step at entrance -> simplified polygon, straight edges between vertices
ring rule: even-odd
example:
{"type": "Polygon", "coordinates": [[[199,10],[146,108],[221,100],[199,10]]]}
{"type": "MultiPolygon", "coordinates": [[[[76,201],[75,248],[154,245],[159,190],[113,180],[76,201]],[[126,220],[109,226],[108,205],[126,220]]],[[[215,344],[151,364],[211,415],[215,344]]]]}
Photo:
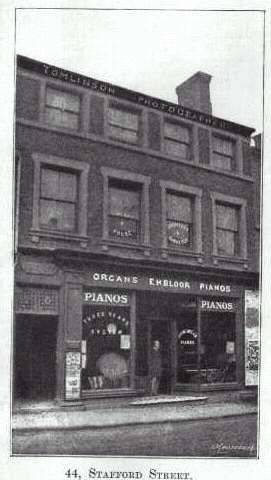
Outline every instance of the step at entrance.
{"type": "Polygon", "coordinates": [[[202,396],[171,396],[167,395],[169,396],[157,396],[153,397],[153,396],[146,397],[130,402],[130,405],[135,406],[153,405],[166,404],[177,403],[184,404],[205,403],[208,399],[208,397],[202,396]]]}

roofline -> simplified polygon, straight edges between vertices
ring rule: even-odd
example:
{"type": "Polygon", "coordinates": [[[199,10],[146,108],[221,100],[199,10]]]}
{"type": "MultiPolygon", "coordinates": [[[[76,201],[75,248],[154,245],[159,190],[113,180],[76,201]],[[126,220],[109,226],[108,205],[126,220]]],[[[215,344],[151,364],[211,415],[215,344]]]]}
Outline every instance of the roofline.
{"type": "Polygon", "coordinates": [[[54,78],[64,82],[109,95],[114,98],[124,99],[137,104],[143,106],[156,110],[162,111],[175,117],[179,117],[193,121],[202,125],[208,126],[241,135],[247,138],[251,136],[255,129],[223,119],[180,105],[155,97],[150,96],[139,92],[130,90],[110,83],[91,78],[69,70],[64,69],[60,67],[35,60],[21,55],[17,55],[17,67],[31,71],[47,77],[54,78]]]}

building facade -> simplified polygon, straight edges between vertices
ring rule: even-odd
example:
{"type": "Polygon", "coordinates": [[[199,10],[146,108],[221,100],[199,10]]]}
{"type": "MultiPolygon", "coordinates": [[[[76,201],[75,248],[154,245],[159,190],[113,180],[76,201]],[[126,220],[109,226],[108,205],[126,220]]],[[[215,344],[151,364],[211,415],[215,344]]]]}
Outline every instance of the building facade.
{"type": "Polygon", "coordinates": [[[61,402],[76,402],[99,396],[126,396],[148,393],[151,347],[153,340],[160,340],[162,361],[161,393],[215,389],[237,389],[245,386],[245,297],[258,289],[259,194],[253,148],[249,145],[253,129],[212,116],[209,85],[211,77],[201,71],[176,88],[178,105],[19,56],[17,60],[15,181],[16,187],[15,217],[14,386],[14,398],[53,398],[61,402]]]}

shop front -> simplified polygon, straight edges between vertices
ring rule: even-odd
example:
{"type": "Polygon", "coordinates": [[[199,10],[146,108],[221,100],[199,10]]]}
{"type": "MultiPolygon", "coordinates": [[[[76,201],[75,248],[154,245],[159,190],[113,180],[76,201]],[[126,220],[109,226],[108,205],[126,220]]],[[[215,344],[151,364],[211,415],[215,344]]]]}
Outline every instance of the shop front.
{"type": "Polygon", "coordinates": [[[94,269],[81,276],[80,288],[81,308],[80,329],[78,324],[76,339],[80,331],[80,342],[74,340],[74,347],[71,352],[65,351],[65,400],[76,400],[100,396],[120,396],[150,393],[150,381],[149,377],[151,352],[153,341],[159,340],[162,365],[159,393],[168,394],[180,391],[195,391],[211,389],[240,388],[244,385],[244,336],[243,287],[223,282],[196,280],[189,274],[184,278],[177,274],[156,276],[152,274],[94,269]],[[74,359],[74,368],[67,368],[67,356],[74,359]]]}
{"type": "Polygon", "coordinates": [[[245,387],[245,316],[244,301],[246,288],[254,288],[242,282],[236,284],[205,274],[202,278],[191,273],[163,273],[125,268],[96,267],[66,270],[63,265],[62,274],[62,284],[57,288],[26,284],[17,288],[17,305],[15,339],[15,396],[29,398],[54,398],[61,402],[81,402],[92,397],[150,395],[150,368],[153,342],[159,340],[162,369],[158,394],[168,394],[186,391],[196,391],[216,389],[236,389],[245,387]]]}

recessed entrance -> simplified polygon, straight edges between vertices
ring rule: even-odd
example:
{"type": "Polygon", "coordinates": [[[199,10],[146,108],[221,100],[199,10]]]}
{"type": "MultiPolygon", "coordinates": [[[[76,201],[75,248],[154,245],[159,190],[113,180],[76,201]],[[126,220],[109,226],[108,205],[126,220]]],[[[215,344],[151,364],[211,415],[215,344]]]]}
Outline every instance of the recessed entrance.
{"type": "Polygon", "coordinates": [[[16,318],[15,358],[14,370],[15,376],[15,383],[14,387],[16,399],[49,399],[55,397],[56,377],[56,352],[57,320],[55,317],[43,316],[27,316],[21,315],[16,318]]]}
{"type": "Polygon", "coordinates": [[[154,341],[157,340],[160,342],[160,349],[162,364],[162,371],[158,393],[162,393],[163,394],[171,392],[171,378],[172,380],[171,372],[172,368],[171,363],[171,337],[170,339],[171,332],[169,320],[153,320],[151,326],[151,348],[154,341]]]}

